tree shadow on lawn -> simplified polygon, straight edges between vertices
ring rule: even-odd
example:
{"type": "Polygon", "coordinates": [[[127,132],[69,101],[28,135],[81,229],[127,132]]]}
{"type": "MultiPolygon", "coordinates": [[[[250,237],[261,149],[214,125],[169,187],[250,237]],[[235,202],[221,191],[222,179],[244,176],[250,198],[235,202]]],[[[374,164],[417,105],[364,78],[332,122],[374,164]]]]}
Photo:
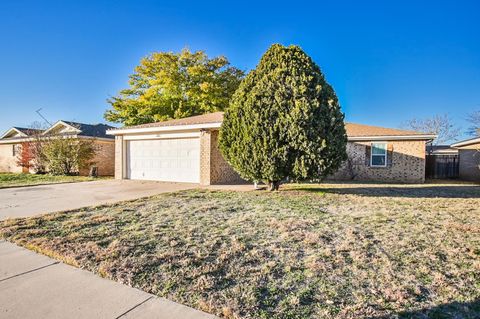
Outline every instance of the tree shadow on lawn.
{"type": "Polygon", "coordinates": [[[394,318],[403,319],[448,319],[452,318],[459,319],[476,319],[480,318],[480,300],[478,299],[471,302],[455,302],[443,304],[428,308],[418,309],[420,310],[402,312],[385,316],[370,317],[367,319],[396,319],[394,318]]]}
{"type": "Polygon", "coordinates": [[[387,185],[377,184],[373,185],[363,184],[337,184],[339,187],[329,187],[329,184],[325,184],[322,188],[321,184],[318,186],[313,185],[309,186],[305,185],[306,186],[293,187],[288,190],[324,193],[347,194],[375,197],[394,197],[417,198],[480,198],[480,186],[471,184],[471,185],[462,184],[456,185],[432,185],[424,184],[416,186],[400,185],[387,185]]]}

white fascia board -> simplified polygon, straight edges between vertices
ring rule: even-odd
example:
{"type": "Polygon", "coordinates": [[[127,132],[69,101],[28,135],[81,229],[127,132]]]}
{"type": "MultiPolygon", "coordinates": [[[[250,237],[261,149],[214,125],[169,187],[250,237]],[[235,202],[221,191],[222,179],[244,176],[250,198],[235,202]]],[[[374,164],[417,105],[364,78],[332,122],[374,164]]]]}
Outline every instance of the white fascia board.
{"type": "Polygon", "coordinates": [[[5,140],[0,140],[0,144],[18,144],[24,142],[24,140],[20,139],[13,140],[3,139],[5,140]]]}
{"type": "Polygon", "coordinates": [[[61,123],[64,121],[58,121],[56,122],[50,127],[43,132],[42,135],[45,135],[54,128],[60,124],[66,125],[66,123],[61,123]]]}
{"type": "Polygon", "coordinates": [[[60,137],[65,138],[84,139],[95,140],[112,142],[112,144],[115,140],[111,138],[94,137],[88,136],[81,136],[74,134],[70,135],[50,136],[39,137],[37,138],[32,137],[28,137],[13,139],[7,139],[1,140],[0,138],[0,144],[16,144],[24,142],[30,142],[38,140],[36,139],[44,140],[48,140],[52,138],[56,138],[60,137]]]}
{"type": "Polygon", "coordinates": [[[402,136],[390,136],[384,135],[386,136],[366,136],[352,137],[348,137],[348,141],[381,141],[412,140],[432,140],[436,138],[438,136],[434,135],[414,135],[406,136],[408,135],[402,136]]]}
{"type": "Polygon", "coordinates": [[[150,134],[146,134],[128,135],[124,136],[124,140],[139,140],[160,139],[170,139],[191,138],[199,138],[200,136],[200,132],[198,131],[193,131],[195,132],[172,133],[166,133],[150,134]]]}
{"type": "Polygon", "coordinates": [[[135,128],[114,129],[105,131],[107,135],[124,135],[128,134],[151,133],[159,132],[178,131],[196,130],[207,129],[217,129],[221,127],[221,122],[217,122],[213,123],[199,124],[186,125],[164,126],[155,127],[135,128]]]}
{"type": "MultiPolygon", "coordinates": [[[[128,135],[132,134],[153,133],[159,132],[180,131],[198,130],[205,129],[220,129],[222,122],[216,122],[214,123],[198,124],[186,125],[164,126],[155,127],[135,128],[114,129],[105,131],[107,135],[128,135]]],[[[423,135],[399,136],[393,135],[395,136],[370,136],[352,137],[348,137],[348,141],[374,141],[397,140],[431,140],[436,138],[436,135],[423,135]]]]}
{"type": "Polygon", "coordinates": [[[6,139],[0,139],[0,144],[16,144],[33,140],[30,138],[26,137],[24,138],[6,139]]]}
{"type": "Polygon", "coordinates": [[[436,155],[449,154],[454,154],[452,155],[458,154],[458,150],[454,149],[456,150],[438,150],[432,151],[428,154],[436,155]]]}
{"type": "Polygon", "coordinates": [[[2,139],[6,136],[11,132],[13,131],[17,133],[22,136],[26,137],[27,135],[14,127],[13,127],[7,131],[1,136],[0,135],[0,139],[2,139]]]}
{"type": "Polygon", "coordinates": [[[47,135],[47,133],[59,125],[63,125],[63,126],[72,128],[73,129],[77,132],[79,133],[82,131],[77,128],[60,120],[55,123],[49,128],[42,133],[42,135],[47,135]]]}
{"type": "Polygon", "coordinates": [[[451,147],[458,147],[467,146],[473,144],[480,143],[480,137],[476,137],[478,138],[473,138],[471,139],[458,142],[451,144],[451,147]]]}
{"type": "MultiPolygon", "coordinates": [[[[32,142],[38,140],[48,140],[52,138],[56,138],[60,136],[43,136],[38,138],[32,137],[28,137],[13,139],[8,139],[0,140],[0,144],[16,144],[26,142],[32,142]]],[[[86,138],[84,137],[80,137],[77,135],[69,135],[65,136],[61,136],[59,137],[68,138],[86,138]]],[[[110,140],[114,141],[111,139],[110,139],[110,140]]]]}
{"type": "Polygon", "coordinates": [[[97,137],[93,136],[86,136],[74,135],[70,135],[73,136],[79,139],[88,139],[92,140],[105,141],[113,142],[116,141],[112,138],[97,137]]]}

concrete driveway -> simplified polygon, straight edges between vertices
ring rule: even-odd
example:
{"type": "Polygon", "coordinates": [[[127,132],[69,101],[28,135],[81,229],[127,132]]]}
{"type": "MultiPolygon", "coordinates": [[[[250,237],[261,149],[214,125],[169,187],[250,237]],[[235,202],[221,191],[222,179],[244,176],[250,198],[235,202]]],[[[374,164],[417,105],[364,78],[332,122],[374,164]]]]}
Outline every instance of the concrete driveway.
{"type": "MultiPolygon", "coordinates": [[[[65,318],[80,319],[95,318],[116,319],[143,318],[172,319],[215,319],[216,317],[162,298],[157,297],[119,283],[100,278],[89,272],[72,267],[4,241],[0,239],[0,318],[25,319],[48,318],[65,318]]],[[[172,183],[145,181],[115,180],[102,180],[100,181],[0,189],[0,220],[10,218],[30,216],[57,211],[77,209],[82,207],[105,204],[163,193],[200,187],[196,184],[172,183]]]]}
{"type": "Polygon", "coordinates": [[[32,216],[45,213],[75,209],[88,206],[92,206],[139,198],[167,192],[171,192],[199,187],[197,184],[173,183],[146,181],[118,180],[101,180],[97,181],[49,185],[0,189],[0,220],[11,218],[32,216]]]}

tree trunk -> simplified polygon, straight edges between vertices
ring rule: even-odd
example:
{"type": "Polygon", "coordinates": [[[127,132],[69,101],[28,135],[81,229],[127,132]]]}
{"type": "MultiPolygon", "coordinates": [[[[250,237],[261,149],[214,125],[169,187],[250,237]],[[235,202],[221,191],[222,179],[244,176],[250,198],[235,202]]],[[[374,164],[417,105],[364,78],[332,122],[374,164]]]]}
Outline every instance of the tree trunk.
{"type": "Polygon", "coordinates": [[[268,182],[269,190],[272,191],[278,191],[280,185],[280,181],[270,181],[268,182]]]}

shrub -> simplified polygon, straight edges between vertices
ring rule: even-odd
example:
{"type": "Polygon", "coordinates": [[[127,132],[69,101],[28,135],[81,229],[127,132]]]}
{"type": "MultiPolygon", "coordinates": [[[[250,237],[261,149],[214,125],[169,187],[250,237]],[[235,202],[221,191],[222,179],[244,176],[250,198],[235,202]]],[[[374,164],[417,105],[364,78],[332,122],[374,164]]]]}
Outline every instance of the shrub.
{"type": "Polygon", "coordinates": [[[38,174],[45,174],[47,171],[47,159],[43,151],[43,147],[46,142],[41,140],[38,136],[34,141],[30,142],[29,145],[32,155],[32,159],[31,164],[34,171],[38,174]]]}
{"type": "Polygon", "coordinates": [[[91,161],[95,153],[93,142],[66,137],[52,137],[42,143],[42,153],[46,160],[46,164],[49,172],[54,175],[77,175],[80,169],[86,168],[93,163],[91,161]]]}
{"type": "Polygon", "coordinates": [[[34,158],[32,142],[22,142],[19,148],[19,151],[17,155],[16,160],[17,165],[18,165],[23,168],[23,170],[28,172],[33,165],[34,158]]]}
{"type": "Polygon", "coordinates": [[[320,69],[305,52],[297,46],[285,47],[276,43],[263,56],[258,66],[248,74],[233,96],[229,107],[226,111],[220,134],[220,148],[225,158],[243,178],[254,181],[266,181],[272,190],[277,190],[282,180],[289,178],[293,180],[320,180],[335,171],[347,157],[346,148],[347,139],[343,119],[338,100],[333,89],[326,81],[320,69]]]}

